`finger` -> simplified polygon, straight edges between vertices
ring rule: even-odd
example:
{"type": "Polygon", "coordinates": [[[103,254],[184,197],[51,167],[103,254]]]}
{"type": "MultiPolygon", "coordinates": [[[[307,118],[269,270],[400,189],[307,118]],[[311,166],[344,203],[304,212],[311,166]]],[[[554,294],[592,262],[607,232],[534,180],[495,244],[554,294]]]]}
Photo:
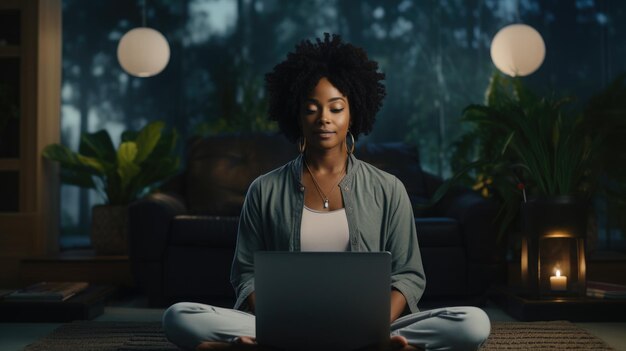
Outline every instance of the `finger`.
{"type": "Polygon", "coordinates": [[[400,335],[395,335],[390,337],[390,345],[392,349],[399,349],[404,347],[408,345],[408,340],[404,337],[400,335]]]}
{"type": "Polygon", "coordinates": [[[238,338],[239,343],[244,344],[256,344],[256,340],[254,337],[248,336],[242,336],[238,338]]]}

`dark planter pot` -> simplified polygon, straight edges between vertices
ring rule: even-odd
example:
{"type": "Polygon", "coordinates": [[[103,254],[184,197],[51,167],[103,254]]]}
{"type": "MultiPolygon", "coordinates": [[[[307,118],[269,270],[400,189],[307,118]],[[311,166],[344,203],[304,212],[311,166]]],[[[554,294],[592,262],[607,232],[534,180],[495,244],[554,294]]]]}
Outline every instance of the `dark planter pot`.
{"type": "Polygon", "coordinates": [[[128,219],[127,210],[127,206],[117,206],[99,205],[92,208],[92,231],[91,233],[92,245],[98,255],[128,255],[128,227],[127,223],[128,219]]]}
{"type": "Polygon", "coordinates": [[[565,229],[571,232],[576,236],[585,237],[587,229],[587,222],[589,202],[583,199],[573,196],[552,196],[548,197],[538,197],[530,198],[528,202],[522,203],[521,210],[523,230],[532,230],[536,232],[544,232],[553,228],[565,229]]]}

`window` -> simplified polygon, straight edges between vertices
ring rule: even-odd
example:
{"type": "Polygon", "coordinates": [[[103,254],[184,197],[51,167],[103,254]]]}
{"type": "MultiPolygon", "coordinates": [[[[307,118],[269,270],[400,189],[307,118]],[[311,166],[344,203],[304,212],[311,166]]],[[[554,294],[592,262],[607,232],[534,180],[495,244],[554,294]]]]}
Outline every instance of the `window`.
{"type": "MultiPolygon", "coordinates": [[[[408,140],[419,147],[424,168],[444,176],[449,174],[450,146],[466,128],[457,121],[463,108],[471,103],[481,103],[493,67],[489,55],[490,40],[499,28],[518,20],[536,27],[548,45],[544,65],[526,81],[540,92],[576,95],[583,102],[626,68],[626,46],[619,44],[626,33],[626,4],[616,0],[556,2],[528,1],[439,1],[317,0],[313,1],[261,0],[240,1],[222,0],[149,1],[146,24],[161,31],[169,40],[172,52],[171,60],[162,74],[146,79],[133,78],[123,72],[116,60],[116,44],[126,31],[141,24],[139,3],[123,0],[93,2],[65,0],[63,5],[63,52],[62,141],[77,150],[80,133],[106,129],[117,143],[122,130],[137,129],[150,120],[159,119],[178,129],[183,140],[195,134],[250,127],[249,119],[263,120],[263,74],[284,57],[300,39],[320,37],[325,32],[339,33],[356,45],[364,47],[385,73],[388,94],[373,133],[361,141],[408,140]]],[[[88,234],[90,207],[103,201],[96,193],[62,186],[62,238],[83,237],[88,234]]],[[[603,241],[624,243],[624,233],[614,237],[609,226],[600,230],[603,241]]],[[[72,240],[66,240],[64,246],[72,246],[72,240]]]]}

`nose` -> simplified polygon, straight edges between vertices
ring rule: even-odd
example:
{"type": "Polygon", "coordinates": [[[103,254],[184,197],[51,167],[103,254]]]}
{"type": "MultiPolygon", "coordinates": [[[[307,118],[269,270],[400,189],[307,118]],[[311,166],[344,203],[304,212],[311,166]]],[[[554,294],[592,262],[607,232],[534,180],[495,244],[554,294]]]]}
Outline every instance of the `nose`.
{"type": "Polygon", "coordinates": [[[321,114],[320,112],[319,123],[322,124],[326,124],[330,123],[331,119],[330,118],[330,111],[326,109],[322,109],[321,114]]]}

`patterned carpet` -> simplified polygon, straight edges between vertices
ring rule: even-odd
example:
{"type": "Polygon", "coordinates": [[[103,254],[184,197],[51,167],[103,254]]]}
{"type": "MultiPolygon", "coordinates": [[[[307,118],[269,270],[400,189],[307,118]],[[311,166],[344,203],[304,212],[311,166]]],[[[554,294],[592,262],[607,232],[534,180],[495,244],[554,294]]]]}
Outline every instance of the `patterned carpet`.
{"type": "Polygon", "coordinates": [[[550,322],[493,322],[490,336],[486,343],[481,349],[485,351],[500,350],[603,350],[614,350],[602,340],[571,323],[566,321],[554,321],[550,322]]]}
{"type": "MultiPolygon", "coordinates": [[[[81,321],[63,325],[49,335],[26,347],[24,351],[64,351],[81,350],[104,351],[128,351],[135,350],[170,351],[179,350],[165,338],[159,322],[95,322],[81,321]]],[[[505,350],[607,350],[614,350],[600,339],[569,322],[562,321],[552,322],[492,322],[492,332],[487,342],[481,349],[482,351],[505,350]]]]}

